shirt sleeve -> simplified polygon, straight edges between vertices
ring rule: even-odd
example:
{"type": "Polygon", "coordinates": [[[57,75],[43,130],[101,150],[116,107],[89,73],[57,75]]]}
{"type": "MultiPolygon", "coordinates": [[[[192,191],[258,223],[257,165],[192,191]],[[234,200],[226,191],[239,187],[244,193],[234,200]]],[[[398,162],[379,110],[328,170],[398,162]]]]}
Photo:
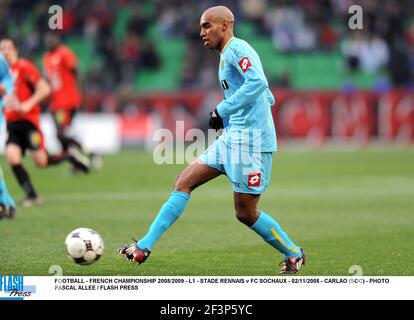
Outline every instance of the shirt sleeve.
{"type": "Polygon", "coordinates": [[[244,81],[240,88],[230,97],[227,99],[222,101],[217,107],[217,111],[222,118],[227,117],[235,113],[239,110],[246,107],[258,98],[268,87],[268,83],[264,74],[260,67],[242,50],[238,50],[238,56],[236,56],[231,48],[228,48],[227,53],[227,59],[234,69],[234,72],[238,72],[242,77],[244,81]]]}
{"type": "Polygon", "coordinates": [[[25,67],[25,80],[34,87],[36,84],[41,78],[40,72],[38,70],[35,65],[30,62],[26,62],[25,67]]]}

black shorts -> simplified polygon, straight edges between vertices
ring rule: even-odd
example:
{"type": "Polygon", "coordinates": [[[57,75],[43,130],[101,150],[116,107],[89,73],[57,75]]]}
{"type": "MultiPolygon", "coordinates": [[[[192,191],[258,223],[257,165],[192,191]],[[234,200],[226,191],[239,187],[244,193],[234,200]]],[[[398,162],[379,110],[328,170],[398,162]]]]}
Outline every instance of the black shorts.
{"type": "Polygon", "coordinates": [[[23,156],[27,149],[34,151],[41,150],[45,150],[44,140],[42,132],[32,123],[28,121],[17,121],[15,122],[11,122],[7,124],[8,137],[6,141],[6,145],[13,144],[17,145],[21,148],[23,156]]]}
{"type": "Polygon", "coordinates": [[[77,110],[78,109],[73,109],[69,110],[60,110],[52,113],[55,124],[59,131],[67,128],[69,128],[76,114],[77,110]]]}

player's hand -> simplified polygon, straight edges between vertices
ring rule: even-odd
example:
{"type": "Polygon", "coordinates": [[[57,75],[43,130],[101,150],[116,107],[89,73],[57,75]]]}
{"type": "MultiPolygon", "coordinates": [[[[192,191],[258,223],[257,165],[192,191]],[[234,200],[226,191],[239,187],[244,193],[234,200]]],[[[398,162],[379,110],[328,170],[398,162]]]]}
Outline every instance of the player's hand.
{"type": "Polygon", "coordinates": [[[4,86],[2,85],[0,85],[0,97],[4,96],[6,94],[6,90],[4,86]]]}
{"type": "Polygon", "coordinates": [[[5,108],[10,111],[13,110],[19,110],[20,106],[20,103],[16,96],[13,94],[11,94],[4,97],[5,107],[5,108]]]}
{"type": "Polygon", "coordinates": [[[29,101],[22,102],[19,107],[19,111],[23,113],[27,113],[28,112],[32,109],[33,105],[31,102],[32,101],[27,100],[29,101]]]}
{"type": "Polygon", "coordinates": [[[219,114],[218,115],[217,109],[215,109],[211,112],[210,113],[210,118],[209,123],[210,127],[216,130],[223,129],[224,127],[223,120],[219,114]]]}

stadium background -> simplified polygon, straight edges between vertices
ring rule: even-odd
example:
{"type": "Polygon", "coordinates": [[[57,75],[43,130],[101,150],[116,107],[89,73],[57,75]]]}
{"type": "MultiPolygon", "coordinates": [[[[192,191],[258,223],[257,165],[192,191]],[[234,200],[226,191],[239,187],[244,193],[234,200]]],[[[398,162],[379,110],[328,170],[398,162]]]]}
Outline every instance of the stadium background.
{"type": "MultiPolygon", "coordinates": [[[[194,194],[186,214],[161,241],[148,262],[138,268],[125,263],[116,253],[117,246],[144,232],[170,191],[172,182],[183,165],[158,166],[141,146],[152,146],[154,131],[159,128],[175,129],[176,120],[185,120],[185,129],[196,128],[207,129],[208,113],[221,99],[217,83],[217,53],[204,49],[199,38],[199,16],[205,7],[224,3],[219,1],[162,1],[94,0],[40,1],[1,0],[0,5],[0,34],[12,37],[19,43],[21,56],[32,59],[41,67],[41,58],[44,51],[42,36],[48,30],[48,7],[55,3],[64,9],[62,39],[78,56],[83,99],[80,130],[75,130],[79,137],[95,137],[88,145],[92,148],[99,144],[103,152],[118,152],[104,157],[104,169],[89,176],[68,176],[66,167],[38,170],[27,160],[27,165],[44,200],[44,206],[18,210],[16,220],[0,222],[0,274],[47,275],[50,265],[62,266],[64,274],[125,275],[275,275],[279,256],[274,259],[273,250],[235,221],[232,211],[231,189],[225,178],[217,179],[194,194]],[[94,228],[103,235],[107,250],[103,259],[87,268],[77,267],[65,257],[62,245],[67,232],[80,226],[94,228]]],[[[307,249],[311,260],[301,275],[347,275],[351,265],[361,266],[365,275],[414,275],[412,249],[414,242],[414,188],[412,142],[414,135],[414,100],[413,89],[414,51],[414,29],[413,8],[410,1],[382,1],[314,0],[291,1],[242,0],[225,2],[236,14],[235,34],[249,42],[259,53],[277,102],[274,112],[280,146],[272,173],[272,183],[262,200],[262,208],[276,217],[298,243],[307,249]],[[353,3],[363,7],[363,30],[350,31],[348,9],[353,3]]],[[[6,179],[14,197],[19,198],[21,192],[3,158],[6,179]]],[[[50,125],[45,104],[45,126],[50,125]]]]}
{"type": "MultiPolygon", "coordinates": [[[[225,2],[236,14],[235,34],[249,42],[259,53],[278,104],[274,111],[280,138],[303,139],[317,145],[333,137],[338,142],[353,141],[363,145],[370,140],[400,140],[410,144],[414,135],[413,84],[414,56],[414,21],[410,1],[351,1],[347,0],[291,1],[242,0],[225,2]],[[347,11],[354,3],[363,7],[363,30],[351,30],[348,25],[351,15],[347,11]]],[[[209,110],[221,99],[217,84],[217,54],[204,49],[199,38],[199,16],[203,9],[221,1],[131,1],[125,0],[107,1],[38,1],[2,1],[0,8],[2,18],[1,33],[13,37],[19,44],[22,56],[31,58],[41,66],[41,59],[44,49],[42,35],[48,31],[49,7],[53,3],[63,7],[63,28],[60,32],[65,42],[79,56],[79,67],[84,98],[82,108],[86,112],[119,114],[121,142],[136,144],[151,140],[153,132],[158,128],[175,129],[175,120],[186,120],[186,128],[206,128],[209,110]]]]}

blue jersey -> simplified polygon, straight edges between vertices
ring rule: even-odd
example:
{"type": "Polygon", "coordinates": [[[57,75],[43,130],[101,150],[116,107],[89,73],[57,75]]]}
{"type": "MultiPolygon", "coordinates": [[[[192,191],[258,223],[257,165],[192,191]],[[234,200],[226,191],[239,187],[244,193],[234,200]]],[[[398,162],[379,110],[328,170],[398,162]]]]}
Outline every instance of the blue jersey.
{"type": "Polygon", "coordinates": [[[271,110],[271,106],[275,103],[274,97],[269,89],[268,85],[259,56],[256,52],[246,41],[233,37],[229,41],[221,52],[218,76],[224,99],[217,107],[217,111],[223,119],[225,127],[222,137],[227,144],[246,151],[273,152],[277,150],[276,133],[271,110]]]}
{"type": "MultiPolygon", "coordinates": [[[[13,89],[14,79],[11,73],[8,65],[3,55],[1,53],[0,56],[0,84],[5,87],[6,92],[5,96],[11,94],[13,89]]],[[[1,111],[4,106],[4,99],[5,98],[0,95],[0,126],[2,126],[3,122],[3,112],[1,111]]]]}

